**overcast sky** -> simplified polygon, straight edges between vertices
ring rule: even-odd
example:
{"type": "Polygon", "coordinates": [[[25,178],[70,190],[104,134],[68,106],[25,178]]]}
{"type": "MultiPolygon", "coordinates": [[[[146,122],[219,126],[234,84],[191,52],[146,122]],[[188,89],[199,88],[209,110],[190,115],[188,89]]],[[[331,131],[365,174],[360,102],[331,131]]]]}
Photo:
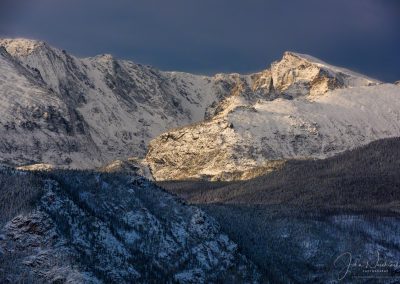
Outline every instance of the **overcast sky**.
{"type": "Polygon", "coordinates": [[[119,58],[130,59],[136,62],[152,65],[164,70],[174,70],[208,74],[220,72],[236,72],[247,73],[267,68],[272,61],[279,59],[284,51],[289,50],[309,54],[333,64],[347,67],[385,81],[400,80],[400,0],[310,0],[300,1],[279,0],[273,1],[259,0],[96,0],[0,0],[0,37],[24,37],[44,40],[57,47],[64,49],[77,56],[91,56],[102,53],[110,53],[119,58]]]}

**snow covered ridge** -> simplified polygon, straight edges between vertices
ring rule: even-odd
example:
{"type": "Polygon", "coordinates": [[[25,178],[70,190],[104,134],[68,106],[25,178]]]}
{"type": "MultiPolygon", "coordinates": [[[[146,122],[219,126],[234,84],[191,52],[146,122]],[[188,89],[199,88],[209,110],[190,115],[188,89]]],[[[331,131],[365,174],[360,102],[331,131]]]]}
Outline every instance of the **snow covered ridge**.
{"type": "Polygon", "coordinates": [[[200,123],[204,120],[223,119],[240,107],[249,107],[278,99],[289,100],[299,98],[312,101],[326,95],[333,90],[375,85],[379,82],[345,69],[332,66],[309,56],[286,52],[281,60],[273,63],[269,69],[251,75],[229,74],[220,74],[210,77],[178,72],[164,72],[151,67],[124,60],[115,59],[112,55],[101,55],[90,58],[78,58],[40,41],[21,39],[0,39],[0,84],[1,103],[0,108],[0,162],[16,165],[37,164],[41,163],[70,168],[89,168],[98,167],[118,159],[125,160],[129,157],[144,158],[150,141],[167,130],[200,123]]]}
{"type": "Polygon", "coordinates": [[[289,100],[279,99],[272,101],[260,101],[254,104],[238,106],[225,115],[200,124],[167,132],[151,141],[146,159],[150,166],[153,177],[157,180],[191,179],[196,178],[217,180],[244,179],[240,172],[256,171],[261,174],[265,172],[259,169],[267,168],[273,163],[290,159],[324,158],[368,143],[383,138],[400,136],[400,90],[397,85],[387,84],[348,88],[331,91],[310,101],[304,98],[289,100]]]}
{"type": "MultiPolygon", "coordinates": [[[[3,210],[8,208],[6,203],[0,204],[0,283],[148,283],[158,282],[169,283],[260,283],[260,275],[254,265],[238,252],[238,247],[221,231],[218,223],[200,209],[186,204],[139,176],[76,171],[55,171],[47,173],[35,174],[7,169],[1,169],[0,176],[1,181],[7,180],[12,187],[0,187],[2,196],[9,195],[14,198],[23,190],[23,181],[30,178],[36,180],[31,189],[41,193],[33,199],[35,204],[32,208],[23,208],[7,220],[3,220],[3,210]]],[[[32,200],[27,200],[26,195],[21,195],[20,200],[13,201],[22,204],[32,204],[32,200]]]]}
{"type": "Polygon", "coordinates": [[[229,94],[229,90],[238,80],[237,76],[224,75],[209,77],[173,72],[162,72],[156,69],[131,62],[116,59],[109,55],[105,55],[82,59],[77,58],[41,42],[21,39],[0,40],[1,51],[0,60],[1,125],[0,130],[2,139],[0,145],[1,158],[5,162],[19,165],[37,163],[47,163],[76,168],[89,168],[102,165],[116,159],[124,159],[131,156],[144,156],[148,141],[167,129],[203,120],[208,108],[229,94]]]}

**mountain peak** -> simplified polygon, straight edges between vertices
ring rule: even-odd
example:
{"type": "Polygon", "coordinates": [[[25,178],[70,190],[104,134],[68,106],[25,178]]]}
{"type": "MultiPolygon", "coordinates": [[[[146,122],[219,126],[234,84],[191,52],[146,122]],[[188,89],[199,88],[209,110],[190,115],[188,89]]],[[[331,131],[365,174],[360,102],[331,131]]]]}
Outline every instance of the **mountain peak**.
{"type": "Polygon", "coordinates": [[[29,55],[39,48],[41,48],[47,46],[45,42],[37,40],[28,39],[20,38],[17,38],[13,39],[0,39],[0,46],[4,47],[7,51],[9,53],[14,56],[25,56],[29,55]]]}
{"type": "Polygon", "coordinates": [[[114,61],[115,59],[115,58],[112,54],[104,53],[106,54],[101,54],[93,57],[91,58],[99,62],[105,63],[109,63],[114,61]]]}
{"type": "Polygon", "coordinates": [[[108,53],[103,53],[105,54],[100,54],[96,56],[95,57],[99,59],[108,60],[113,60],[114,58],[114,56],[113,55],[108,53]]]}
{"type": "Polygon", "coordinates": [[[282,59],[285,58],[291,58],[289,57],[300,59],[308,62],[311,63],[322,65],[329,67],[340,68],[340,67],[332,65],[321,59],[314,56],[308,54],[291,51],[285,51],[282,59]]]}
{"type": "Polygon", "coordinates": [[[285,51],[282,59],[286,59],[291,58],[301,59],[309,62],[311,63],[328,64],[323,61],[315,57],[311,56],[307,54],[304,54],[291,51],[285,51]]]}
{"type": "Polygon", "coordinates": [[[283,55],[282,59],[274,64],[280,64],[281,62],[285,62],[285,65],[292,65],[297,67],[299,66],[304,67],[303,64],[306,63],[319,68],[321,70],[332,75],[337,74],[343,75],[351,80],[350,85],[354,84],[358,86],[361,85],[374,85],[382,82],[359,73],[353,71],[346,68],[336,66],[328,63],[320,59],[310,55],[290,51],[286,51],[283,55]]]}
{"type": "Polygon", "coordinates": [[[309,55],[288,51],[283,54],[282,59],[271,64],[272,79],[274,87],[278,92],[288,94],[293,97],[301,95],[310,95],[312,96],[325,94],[327,91],[340,88],[366,86],[378,84],[382,82],[344,68],[331,65],[319,59],[309,55]]]}

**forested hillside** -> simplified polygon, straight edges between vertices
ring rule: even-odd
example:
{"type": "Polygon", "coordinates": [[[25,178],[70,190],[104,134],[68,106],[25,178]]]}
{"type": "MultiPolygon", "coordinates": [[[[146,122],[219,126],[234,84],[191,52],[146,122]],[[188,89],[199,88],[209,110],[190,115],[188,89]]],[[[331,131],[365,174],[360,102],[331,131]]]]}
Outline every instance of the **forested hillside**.
{"type": "MultiPolygon", "coordinates": [[[[400,244],[398,236],[400,225],[398,214],[400,207],[400,138],[391,138],[374,142],[366,146],[323,160],[288,161],[281,170],[244,182],[208,182],[204,181],[166,182],[162,186],[191,202],[201,206],[204,210],[218,220],[222,227],[243,250],[261,269],[263,274],[274,283],[339,283],[340,271],[346,268],[334,261],[344,253],[350,253],[354,261],[358,261],[364,265],[368,260],[370,264],[381,262],[394,263],[400,259],[400,244]]],[[[361,268],[351,268],[344,281],[352,283],[377,283],[377,273],[365,273],[361,268]]],[[[400,274],[399,267],[391,267],[379,275],[384,283],[395,283],[400,274]]]]}

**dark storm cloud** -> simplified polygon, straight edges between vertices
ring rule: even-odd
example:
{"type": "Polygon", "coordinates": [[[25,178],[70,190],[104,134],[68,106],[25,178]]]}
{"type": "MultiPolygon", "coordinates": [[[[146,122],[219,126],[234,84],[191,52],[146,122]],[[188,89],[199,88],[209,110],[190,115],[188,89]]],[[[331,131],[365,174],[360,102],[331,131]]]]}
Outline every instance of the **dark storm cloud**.
{"type": "Polygon", "coordinates": [[[1,0],[0,3],[0,34],[6,34],[8,30],[8,25],[12,24],[14,20],[14,18],[18,12],[18,10],[22,9],[23,5],[22,1],[16,0],[1,0]]]}
{"type": "Polygon", "coordinates": [[[337,65],[343,65],[386,81],[400,80],[400,31],[400,1],[392,0],[383,1],[375,0],[309,0],[305,1],[217,0],[205,0],[197,1],[179,0],[159,1],[153,0],[139,1],[117,0],[58,0],[12,1],[6,0],[0,7],[0,32],[2,36],[19,36],[42,39],[78,55],[87,56],[103,53],[111,53],[119,57],[153,65],[162,69],[187,71],[201,73],[228,72],[249,72],[262,69],[281,56],[286,49],[310,54],[337,65]]]}

